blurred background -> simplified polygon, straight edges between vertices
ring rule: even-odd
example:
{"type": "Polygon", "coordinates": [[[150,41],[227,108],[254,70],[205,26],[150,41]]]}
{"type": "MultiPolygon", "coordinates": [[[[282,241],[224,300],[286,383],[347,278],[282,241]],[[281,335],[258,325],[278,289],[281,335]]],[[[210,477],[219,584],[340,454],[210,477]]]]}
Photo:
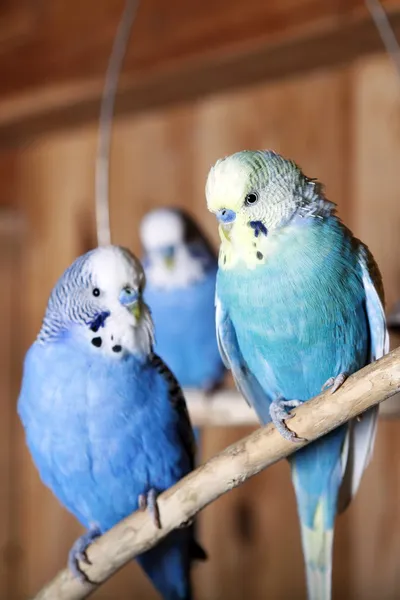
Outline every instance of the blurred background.
{"type": "MultiPolygon", "coordinates": [[[[141,0],[120,80],[113,134],[111,161],[111,224],[113,241],[140,253],[138,222],[148,209],[169,204],[189,209],[217,247],[217,227],[205,206],[204,187],[207,171],[217,158],[241,149],[271,148],[297,161],[308,175],[326,183],[327,197],[338,204],[339,214],[356,235],[369,245],[383,273],[388,310],[400,296],[400,82],[362,0],[156,0],[141,0]]],[[[33,594],[66,563],[67,552],[81,529],[41,483],[29,457],[15,410],[24,354],[38,332],[50,289],[72,259],[96,245],[94,210],[94,169],[100,96],[113,39],[124,4],[122,0],[1,0],[0,8],[0,404],[0,599],[24,600],[33,594]]],[[[282,461],[208,507],[200,516],[201,539],[211,560],[194,568],[197,600],[305,599],[305,582],[296,511],[287,462],[282,461]]],[[[333,587],[335,599],[390,600],[400,598],[400,420],[381,418],[373,462],[365,475],[357,498],[337,523],[333,587]]],[[[156,600],[156,594],[135,564],[128,566],[93,596],[99,600],[156,600]]],[[[203,458],[209,457],[251,430],[243,428],[208,428],[204,436],[203,458]]],[[[395,29],[400,35],[400,0],[383,1],[395,29]]]]}

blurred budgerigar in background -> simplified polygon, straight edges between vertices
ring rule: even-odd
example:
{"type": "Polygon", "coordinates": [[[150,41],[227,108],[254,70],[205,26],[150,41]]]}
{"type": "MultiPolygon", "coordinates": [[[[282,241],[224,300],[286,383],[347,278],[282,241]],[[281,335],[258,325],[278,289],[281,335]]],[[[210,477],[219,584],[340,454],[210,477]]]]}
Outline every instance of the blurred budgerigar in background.
{"type": "MultiPolygon", "coordinates": [[[[64,273],[52,291],[40,334],[26,355],[18,410],[25,429],[28,446],[43,481],[70,512],[88,529],[75,543],[70,551],[69,565],[75,576],[85,579],[86,546],[139,507],[150,509],[156,527],[160,526],[157,504],[157,495],[174,484],[194,468],[194,438],[184,399],[178,383],[161,359],[153,353],[153,325],[148,308],[143,301],[144,273],[138,260],[122,247],[110,246],[94,250],[78,258],[64,273]]],[[[190,568],[192,560],[205,557],[203,550],[195,543],[193,525],[172,532],[160,544],[136,558],[165,600],[191,600],[190,568]]]]}
{"type": "Polygon", "coordinates": [[[215,290],[217,267],[217,257],[204,235],[191,217],[184,211],[173,208],[161,208],[148,213],[141,222],[140,234],[144,252],[143,261],[146,277],[145,299],[150,308],[156,329],[155,350],[166,362],[183,388],[193,388],[209,392],[216,388],[221,382],[226,372],[218,350],[215,327],[215,290]]]}
{"type": "MultiPolygon", "coordinates": [[[[243,151],[218,161],[209,173],[206,188],[208,208],[217,216],[221,241],[217,282],[217,325],[219,346],[226,365],[231,369],[237,385],[257,413],[262,424],[272,420],[283,436],[296,442],[296,435],[287,425],[290,409],[318,394],[322,388],[331,386],[332,393],[345,381],[346,377],[387,352],[389,346],[383,306],[383,292],[380,273],[370,252],[341,222],[335,213],[335,205],[325,198],[321,185],[304,175],[295,163],[271,151],[243,151]]],[[[346,424],[291,456],[292,477],[296,493],[307,573],[309,600],[330,600],[331,582],[333,535],[336,513],[347,505],[359,486],[363,471],[370,461],[375,437],[378,409],[374,408],[363,414],[361,420],[346,424]]]]}

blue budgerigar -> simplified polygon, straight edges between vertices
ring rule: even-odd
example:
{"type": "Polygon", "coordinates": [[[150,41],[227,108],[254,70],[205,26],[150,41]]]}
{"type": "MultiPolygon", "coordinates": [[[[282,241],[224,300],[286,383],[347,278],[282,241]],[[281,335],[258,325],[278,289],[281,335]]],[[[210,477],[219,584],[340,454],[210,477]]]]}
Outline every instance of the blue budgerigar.
{"type": "MultiPolygon", "coordinates": [[[[26,355],[18,411],[25,429],[28,447],[42,479],[66,508],[87,528],[87,532],[74,543],[69,556],[69,565],[75,575],[84,578],[85,550],[88,544],[138,508],[150,509],[156,526],[161,526],[156,498],[158,494],[171,486],[193,469],[194,460],[194,438],[184,399],[176,380],[162,360],[153,353],[153,325],[148,308],[142,298],[145,279],[140,262],[127,250],[114,245],[91,251],[77,259],[64,273],[52,291],[40,333],[26,355]]],[[[143,554],[137,559],[165,600],[191,600],[190,569],[192,559],[205,557],[203,550],[196,544],[191,526],[173,532],[157,546],[143,554]]]]}
{"type": "Polygon", "coordinates": [[[143,263],[147,281],[145,298],[151,310],[156,332],[155,350],[166,361],[181,385],[185,387],[211,391],[221,383],[225,370],[218,349],[215,330],[215,289],[218,264],[216,256],[205,237],[191,217],[180,209],[162,208],[151,211],[143,218],[140,229],[141,239],[144,250],[143,263]]]}
{"type": "MultiPolygon", "coordinates": [[[[335,205],[325,198],[321,185],[304,175],[295,163],[271,151],[243,151],[218,161],[209,173],[206,189],[208,207],[218,218],[221,242],[216,300],[218,337],[222,356],[233,373],[237,386],[255,410],[262,424],[272,420],[283,435],[295,442],[297,437],[286,424],[292,408],[320,393],[321,389],[330,386],[333,392],[342,384],[346,377],[388,352],[388,338],[383,307],[383,291],[379,271],[367,247],[354,237],[335,214],[335,205]]],[[[349,423],[293,454],[290,460],[298,507],[307,572],[308,595],[311,600],[328,600],[331,596],[331,582],[333,531],[336,513],[346,506],[357,489],[364,469],[370,460],[373,448],[378,410],[374,408],[364,414],[360,420],[349,423]]]]}

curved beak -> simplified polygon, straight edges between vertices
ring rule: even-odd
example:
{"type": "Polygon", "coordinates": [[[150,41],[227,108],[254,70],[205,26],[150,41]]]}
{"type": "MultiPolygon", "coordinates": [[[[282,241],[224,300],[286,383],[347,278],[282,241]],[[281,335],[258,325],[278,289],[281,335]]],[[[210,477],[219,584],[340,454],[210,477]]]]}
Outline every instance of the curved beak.
{"type": "Polygon", "coordinates": [[[236,215],[235,211],[229,209],[223,208],[216,212],[216,216],[218,220],[221,224],[223,226],[227,225],[231,225],[235,220],[236,219],[236,215]]]}
{"type": "Polygon", "coordinates": [[[226,240],[230,241],[230,233],[234,222],[236,218],[236,214],[233,210],[222,208],[216,212],[216,217],[220,224],[220,235],[225,237],[226,240]]]}
{"type": "Polygon", "coordinates": [[[136,319],[139,319],[141,314],[141,301],[139,292],[134,292],[130,287],[126,287],[121,290],[119,297],[119,302],[125,307],[134,315],[136,319]]]}

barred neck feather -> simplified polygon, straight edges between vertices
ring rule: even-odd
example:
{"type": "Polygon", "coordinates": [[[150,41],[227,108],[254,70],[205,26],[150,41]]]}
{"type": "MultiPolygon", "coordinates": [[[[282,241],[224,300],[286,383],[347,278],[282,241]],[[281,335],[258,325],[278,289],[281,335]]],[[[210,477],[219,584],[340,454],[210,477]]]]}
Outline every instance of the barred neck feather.
{"type": "Polygon", "coordinates": [[[302,177],[293,191],[292,209],[285,211],[277,205],[273,212],[269,206],[269,212],[264,214],[261,211],[257,218],[258,227],[263,227],[267,234],[263,235],[253,227],[254,221],[242,221],[239,216],[231,231],[230,235],[226,235],[220,227],[221,244],[219,258],[219,267],[223,270],[228,270],[243,264],[252,270],[269,262],[271,256],[280,251],[281,244],[290,244],[292,234],[295,229],[312,226],[314,220],[324,221],[329,218],[338,219],[335,214],[335,204],[327,200],[323,194],[321,184],[302,177]]]}
{"type": "Polygon", "coordinates": [[[42,326],[37,338],[39,342],[47,341],[58,338],[67,331],[69,323],[83,323],[90,325],[96,315],[89,300],[79,296],[79,303],[78,301],[79,291],[83,286],[92,286],[92,279],[91,274],[88,268],[88,261],[95,251],[93,250],[75,260],[65,272],[62,278],[55,286],[50,296],[43,321],[42,326]]]}
{"type": "Polygon", "coordinates": [[[114,359],[120,359],[129,354],[144,358],[151,354],[154,343],[154,327],[150,312],[146,304],[142,302],[140,319],[135,323],[127,310],[121,307],[121,311],[101,314],[99,319],[95,318],[92,323],[84,324],[71,321],[69,326],[63,322],[52,319],[50,315],[45,319],[36,342],[41,344],[55,342],[65,336],[94,350],[98,354],[110,356],[114,359]]]}

